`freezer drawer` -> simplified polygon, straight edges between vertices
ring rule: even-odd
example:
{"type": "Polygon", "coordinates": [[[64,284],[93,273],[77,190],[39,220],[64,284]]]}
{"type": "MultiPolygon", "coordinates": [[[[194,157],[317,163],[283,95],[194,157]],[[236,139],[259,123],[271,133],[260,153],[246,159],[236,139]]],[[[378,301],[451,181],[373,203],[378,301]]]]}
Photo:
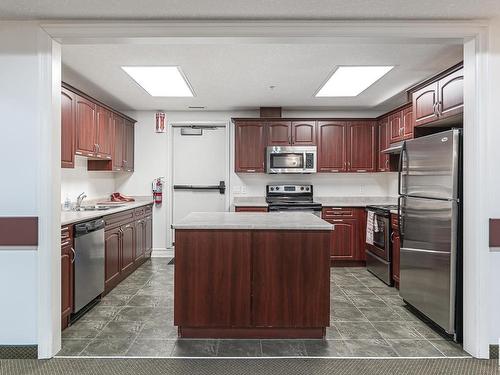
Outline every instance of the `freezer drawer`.
{"type": "Polygon", "coordinates": [[[453,272],[452,271],[453,267],[450,253],[430,251],[417,250],[402,248],[400,255],[400,295],[406,302],[413,306],[444,329],[449,334],[454,334],[455,300],[455,293],[453,272]]]}
{"type": "Polygon", "coordinates": [[[400,176],[400,194],[414,196],[443,199],[456,199],[458,196],[458,187],[460,148],[460,130],[451,130],[437,134],[419,138],[405,142],[401,155],[402,161],[400,176]]]}

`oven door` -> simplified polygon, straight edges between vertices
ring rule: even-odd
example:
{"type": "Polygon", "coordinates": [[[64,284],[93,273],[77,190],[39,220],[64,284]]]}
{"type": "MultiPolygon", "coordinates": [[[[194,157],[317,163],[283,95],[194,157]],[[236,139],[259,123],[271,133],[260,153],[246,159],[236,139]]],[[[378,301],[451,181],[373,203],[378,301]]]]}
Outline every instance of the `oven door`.
{"type": "Polygon", "coordinates": [[[374,224],[372,229],[373,239],[373,244],[366,243],[366,248],[371,252],[384,260],[389,261],[390,259],[390,232],[391,230],[389,217],[382,216],[375,213],[374,218],[374,224]]]}

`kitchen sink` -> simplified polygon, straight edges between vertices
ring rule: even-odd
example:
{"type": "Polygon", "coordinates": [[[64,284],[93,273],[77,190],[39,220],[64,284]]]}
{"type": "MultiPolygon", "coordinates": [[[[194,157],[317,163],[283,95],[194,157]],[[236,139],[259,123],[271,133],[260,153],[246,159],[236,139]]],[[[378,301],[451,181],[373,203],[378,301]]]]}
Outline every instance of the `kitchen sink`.
{"type": "Polygon", "coordinates": [[[82,206],[73,210],[78,211],[103,211],[108,210],[112,208],[115,208],[124,206],[124,204],[119,204],[117,205],[100,205],[82,206]]]}

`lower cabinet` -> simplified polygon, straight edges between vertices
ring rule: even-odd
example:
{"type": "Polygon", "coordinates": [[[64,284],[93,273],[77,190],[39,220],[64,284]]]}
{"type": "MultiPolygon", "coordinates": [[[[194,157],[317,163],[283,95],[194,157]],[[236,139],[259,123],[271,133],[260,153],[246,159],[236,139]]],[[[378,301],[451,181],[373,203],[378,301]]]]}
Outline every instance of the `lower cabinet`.
{"type": "Polygon", "coordinates": [[[394,214],[391,214],[391,220],[392,232],[391,236],[392,252],[392,278],[394,282],[395,287],[399,289],[400,277],[400,254],[401,242],[398,223],[398,216],[394,214]]]}
{"type": "Polygon", "coordinates": [[[152,248],[152,206],[145,206],[147,207],[134,210],[133,209],[105,217],[106,226],[105,231],[105,295],[110,291],[142,264],[146,257],[150,255],[152,248]]]}
{"type": "Polygon", "coordinates": [[[64,329],[69,325],[69,318],[74,308],[73,298],[74,290],[74,255],[72,233],[72,226],[65,226],[61,228],[61,328],[64,329]]]}
{"type": "Polygon", "coordinates": [[[330,255],[331,262],[345,265],[349,262],[357,263],[361,263],[366,260],[364,248],[366,223],[366,213],[364,208],[352,208],[344,207],[340,208],[328,207],[324,207],[322,211],[322,218],[335,226],[331,234],[330,255]]]}

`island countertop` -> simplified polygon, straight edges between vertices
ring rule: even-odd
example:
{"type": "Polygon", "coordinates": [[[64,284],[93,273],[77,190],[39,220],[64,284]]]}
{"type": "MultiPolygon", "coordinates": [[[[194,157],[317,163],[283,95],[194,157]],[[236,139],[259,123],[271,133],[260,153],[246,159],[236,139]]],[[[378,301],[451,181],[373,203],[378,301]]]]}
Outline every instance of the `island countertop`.
{"type": "Polygon", "coordinates": [[[272,212],[268,213],[250,212],[192,212],[173,226],[174,229],[182,230],[183,229],[234,229],[267,230],[333,230],[333,225],[318,217],[311,213],[297,212],[272,212]]]}

